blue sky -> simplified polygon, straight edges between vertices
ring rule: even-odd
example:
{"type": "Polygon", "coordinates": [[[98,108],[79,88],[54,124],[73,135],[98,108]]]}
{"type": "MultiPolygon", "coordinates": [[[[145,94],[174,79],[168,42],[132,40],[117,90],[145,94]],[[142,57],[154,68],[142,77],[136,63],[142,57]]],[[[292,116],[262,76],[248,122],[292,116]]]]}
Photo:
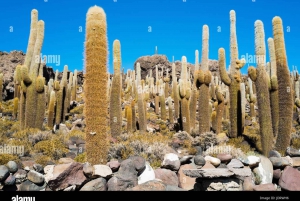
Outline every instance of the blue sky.
{"type": "MultiPolygon", "coordinates": [[[[229,13],[231,9],[236,10],[237,25],[237,36],[239,52],[239,56],[246,55],[254,55],[254,21],[260,19],[264,24],[267,48],[267,38],[272,36],[272,18],[279,15],[283,21],[286,49],[289,67],[296,66],[300,67],[298,51],[300,46],[299,34],[300,30],[299,22],[300,16],[300,0],[294,0],[209,0],[205,1],[199,0],[71,0],[10,0],[1,2],[0,13],[0,50],[8,52],[15,50],[26,51],[28,41],[30,24],[30,13],[32,9],[37,9],[39,13],[39,19],[45,20],[45,37],[42,49],[42,55],[55,55],[58,60],[46,64],[62,72],[64,65],[68,65],[70,71],[83,69],[86,12],[91,6],[98,5],[105,10],[107,18],[107,32],[109,52],[109,71],[113,74],[112,57],[112,44],[115,39],[119,39],[121,43],[122,66],[126,69],[133,69],[133,64],[139,56],[153,55],[157,45],[159,54],[165,54],[171,62],[174,55],[175,60],[180,60],[183,55],[187,57],[189,63],[195,63],[195,49],[199,50],[201,59],[202,33],[202,26],[206,23],[209,27],[210,38],[209,43],[209,59],[218,59],[218,48],[224,47],[226,52],[226,64],[229,65],[229,30],[230,26],[229,13]]],[[[243,74],[247,73],[247,65],[241,69],[243,74]]],[[[270,59],[267,50],[267,61],[270,59]]],[[[248,64],[255,66],[255,62],[248,64]]]]}

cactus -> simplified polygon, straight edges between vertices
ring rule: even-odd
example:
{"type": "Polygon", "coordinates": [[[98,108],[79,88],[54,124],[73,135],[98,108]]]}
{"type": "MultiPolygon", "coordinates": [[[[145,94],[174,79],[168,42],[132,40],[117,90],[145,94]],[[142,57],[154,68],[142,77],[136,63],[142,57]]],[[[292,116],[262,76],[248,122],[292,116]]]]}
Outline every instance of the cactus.
{"type": "Polygon", "coordinates": [[[290,144],[291,136],[293,109],[294,104],[293,99],[291,92],[291,84],[289,80],[289,71],[287,63],[286,52],[285,48],[284,35],[283,27],[281,17],[275,16],[272,21],[273,29],[273,34],[275,51],[277,72],[278,90],[278,95],[279,113],[278,134],[275,146],[276,150],[284,152],[290,144]]]}
{"type": "Polygon", "coordinates": [[[245,115],[246,105],[246,94],[245,83],[241,83],[240,86],[241,102],[241,116],[242,132],[244,129],[245,123],[245,119],[246,115],[245,117],[246,113],[245,115]]]}
{"type": "Polygon", "coordinates": [[[197,80],[200,84],[199,91],[199,134],[201,135],[202,133],[209,132],[210,130],[209,99],[209,85],[211,81],[211,73],[209,70],[208,65],[209,39],[209,29],[207,25],[203,25],[202,34],[202,50],[201,69],[196,73],[197,75],[197,80]]]}
{"type": "Polygon", "coordinates": [[[250,68],[250,73],[255,74],[256,79],[252,79],[254,77],[249,75],[252,80],[255,84],[257,91],[257,99],[258,107],[261,112],[259,112],[259,123],[262,148],[263,155],[267,156],[270,150],[272,150],[273,140],[273,133],[272,126],[271,111],[270,104],[269,89],[267,73],[265,69],[265,61],[266,51],[264,39],[265,39],[264,29],[262,21],[256,19],[255,24],[255,48],[257,67],[256,69],[253,67],[250,68]]]}
{"type": "Polygon", "coordinates": [[[177,79],[176,72],[175,63],[172,63],[172,97],[174,100],[174,117],[177,123],[177,119],[179,118],[179,102],[177,86],[178,85],[177,83],[177,79]]]}
{"type": "Polygon", "coordinates": [[[191,97],[190,102],[190,123],[191,129],[195,128],[196,124],[196,114],[198,98],[199,94],[198,96],[197,81],[197,79],[195,79],[196,75],[195,76],[195,72],[198,72],[199,68],[199,53],[197,49],[195,52],[195,62],[194,77],[193,81],[191,97]]]}
{"type": "Polygon", "coordinates": [[[122,87],[120,70],[121,66],[121,48],[120,41],[118,40],[114,40],[113,45],[113,55],[114,59],[113,61],[114,67],[114,71],[113,80],[111,85],[110,104],[110,121],[111,135],[112,137],[116,137],[120,135],[121,133],[122,125],[122,121],[121,100],[121,85],[122,87]]]}
{"type": "Polygon", "coordinates": [[[168,102],[168,109],[169,117],[169,121],[172,125],[174,123],[174,119],[173,108],[172,98],[169,96],[167,100],[168,102]]]}
{"type": "Polygon", "coordinates": [[[51,128],[54,126],[54,121],[55,109],[56,99],[55,92],[53,89],[50,93],[50,98],[48,106],[48,110],[47,125],[50,129],[51,128]]]}
{"type": "Polygon", "coordinates": [[[14,74],[14,98],[18,97],[19,99],[20,97],[20,87],[22,79],[21,76],[21,66],[19,63],[16,67],[14,74]]]}
{"type": "Polygon", "coordinates": [[[221,131],[222,125],[222,120],[224,111],[225,103],[224,94],[222,93],[224,93],[219,86],[216,86],[216,91],[215,89],[217,103],[218,103],[216,114],[216,131],[215,131],[218,135],[221,131]]]}
{"type": "Polygon", "coordinates": [[[166,86],[162,83],[162,79],[160,83],[161,84],[160,87],[160,94],[159,92],[160,98],[160,108],[161,120],[163,120],[165,122],[167,120],[166,107],[165,99],[165,95],[164,91],[165,93],[164,86],[166,86]]]}
{"type": "Polygon", "coordinates": [[[132,131],[133,133],[136,129],[136,113],[135,104],[135,100],[132,100],[131,103],[132,119],[131,124],[132,122],[132,126],[131,129],[132,127],[132,131]]]}
{"type": "Polygon", "coordinates": [[[86,18],[86,27],[85,50],[85,57],[86,61],[85,63],[86,75],[84,87],[85,93],[85,115],[86,126],[85,130],[86,134],[86,152],[87,162],[93,165],[98,164],[106,164],[107,160],[108,147],[107,134],[108,129],[107,127],[108,123],[107,118],[108,114],[108,99],[106,95],[108,90],[107,85],[108,81],[107,76],[107,60],[108,54],[107,49],[106,16],[105,11],[100,7],[94,6],[89,8],[86,18]]]}
{"type": "Polygon", "coordinates": [[[230,13],[230,72],[228,76],[226,69],[225,52],[224,48],[219,48],[218,52],[219,54],[220,76],[223,83],[229,87],[230,100],[229,104],[230,106],[229,110],[230,120],[230,130],[229,137],[234,138],[242,134],[241,110],[240,95],[240,89],[241,75],[240,70],[245,64],[245,59],[238,60],[238,49],[236,33],[236,15],[234,10],[231,10],[230,13]]]}
{"type": "Polygon", "coordinates": [[[126,111],[127,126],[127,132],[132,133],[133,129],[132,131],[132,109],[130,105],[128,105],[125,107],[126,111]]]}
{"type": "Polygon", "coordinates": [[[35,128],[37,128],[42,129],[46,107],[46,98],[44,89],[45,87],[45,79],[43,76],[43,70],[44,62],[43,62],[40,63],[39,72],[39,74],[37,78],[36,79],[36,88],[37,98],[36,113],[35,124],[35,128]]]}
{"type": "Polygon", "coordinates": [[[255,106],[256,100],[256,96],[254,95],[253,88],[253,83],[250,77],[248,78],[249,94],[249,98],[248,102],[250,103],[250,116],[253,122],[257,121],[256,120],[255,106]]]}
{"type": "Polygon", "coordinates": [[[157,64],[156,66],[156,78],[155,83],[156,81],[156,84],[155,88],[156,86],[155,101],[155,112],[158,116],[159,114],[159,87],[160,89],[159,82],[159,74],[157,64]]]}
{"type": "Polygon", "coordinates": [[[72,82],[73,81],[72,85],[71,100],[76,101],[77,84],[77,75],[78,73],[76,69],[74,71],[72,82]]]}
{"type": "Polygon", "coordinates": [[[0,73],[0,103],[1,103],[3,99],[2,95],[3,87],[3,73],[0,73]]]}
{"type": "Polygon", "coordinates": [[[146,132],[147,126],[145,121],[145,117],[144,102],[142,86],[141,79],[141,74],[140,63],[137,63],[136,65],[137,79],[138,95],[138,107],[139,125],[139,129],[141,133],[142,133],[146,132]]]}
{"type": "Polygon", "coordinates": [[[61,78],[60,84],[58,81],[55,81],[54,87],[58,89],[56,93],[56,101],[55,124],[58,125],[62,122],[64,122],[65,116],[65,101],[66,95],[67,77],[68,67],[66,64],[64,67],[62,79],[61,78]],[[58,88],[58,83],[59,83],[59,87],[58,88]]]}
{"type": "Polygon", "coordinates": [[[17,119],[18,108],[19,102],[19,98],[17,97],[16,96],[13,100],[13,119],[17,120],[15,119],[17,119]]]}
{"type": "Polygon", "coordinates": [[[189,133],[190,133],[190,115],[189,102],[191,91],[191,90],[189,86],[187,74],[187,61],[185,56],[182,56],[182,62],[181,77],[179,81],[178,88],[178,93],[181,100],[180,101],[180,117],[182,122],[182,126],[183,130],[189,133]]]}
{"type": "Polygon", "coordinates": [[[268,43],[270,62],[270,84],[271,82],[270,95],[271,112],[272,118],[272,123],[273,131],[274,143],[275,145],[276,141],[278,134],[279,113],[278,86],[278,82],[276,70],[276,58],[275,51],[274,42],[273,38],[268,38],[268,43]]]}

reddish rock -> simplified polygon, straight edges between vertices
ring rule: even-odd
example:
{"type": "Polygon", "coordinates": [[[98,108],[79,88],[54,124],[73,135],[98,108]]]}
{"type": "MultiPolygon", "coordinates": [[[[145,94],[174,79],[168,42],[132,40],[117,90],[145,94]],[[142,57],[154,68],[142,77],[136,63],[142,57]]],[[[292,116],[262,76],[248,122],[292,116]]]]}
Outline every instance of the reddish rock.
{"type": "Polygon", "coordinates": [[[246,191],[253,191],[254,183],[255,182],[253,182],[251,177],[245,177],[243,183],[243,190],[246,191]]]}
{"type": "Polygon", "coordinates": [[[281,169],[277,169],[273,170],[273,178],[276,179],[280,179],[280,177],[282,173],[281,169]]]}
{"type": "Polygon", "coordinates": [[[178,186],[179,184],[179,180],[175,172],[172,171],[168,169],[163,169],[159,168],[155,170],[154,169],[155,174],[155,178],[158,179],[162,180],[163,183],[167,185],[171,185],[178,186]]]}
{"type": "Polygon", "coordinates": [[[194,189],[194,186],[196,182],[196,178],[192,178],[187,176],[184,174],[183,173],[183,169],[194,169],[196,168],[195,165],[191,164],[184,164],[186,165],[182,165],[179,170],[177,174],[177,175],[179,179],[179,184],[178,186],[186,190],[189,190],[194,189]]]}
{"type": "Polygon", "coordinates": [[[232,158],[233,157],[229,154],[219,154],[218,153],[217,158],[221,160],[221,163],[226,163],[226,164],[230,162],[232,158]]]}
{"type": "Polygon", "coordinates": [[[276,186],[274,184],[270,183],[266,184],[255,185],[253,188],[254,191],[276,191],[276,186]]]}
{"type": "Polygon", "coordinates": [[[140,184],[132,188],[129,188],[124,191],[166,191],[166,185],[163,184],[163,182],[156,180],[150,180],[152,181],[148,181],[142,184],[140,184]]]}
{"type": "Polygon", "coordinates": [[[300,191],[300,172],[296,169],[290,166],[286,166],[283,171],[279,180],[279,185],[282,189],[290,191],[300,191]]]}
{"type": "Polygon", "coordinates": [[[111,161],[106,164],[110,167],[113,172],[117,172],[121,164],[117,161],[115,160],[116,161],[111,161]]]}
{"type": "Polygon", "coordinates": [[[200,169],[215,169],[215,166],[211,164],[211,163],[207,161],[203,167],[200,169]]]}

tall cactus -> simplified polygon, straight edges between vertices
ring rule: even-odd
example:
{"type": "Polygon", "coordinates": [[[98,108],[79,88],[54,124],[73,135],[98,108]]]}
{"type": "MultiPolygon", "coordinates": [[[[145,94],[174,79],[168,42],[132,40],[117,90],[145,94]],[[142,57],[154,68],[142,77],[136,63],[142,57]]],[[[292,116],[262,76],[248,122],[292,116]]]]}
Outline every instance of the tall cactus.
{"type": "Polygon", "coordinates": [[[14,74],[14,98],[18,97],[19,99],[20,97],[20,90],[22,78],[21,77],[21,66],[19,63],[16,67],[14,74]]]}
{"type": "Polygon", "coordinates": [[[114,70],[113,80],[112,82],[110,98],[110,123],[111,133],[112,137],[116,137],[120,135],[121,133],[122,125],[122,121],[121,100],[121,85],[122,87],[121,78],[121,48],[120,41],[118,40],[114,40],[113,45],[113,54],[114,60],[113,58],[114,70]]]}
{"type": "Polygon", "coordinates": [[[160,100],[160,110],[161,108],[160,112],[161,120],[166,121],[167,119],[166,109],[165,96],[165,84],[167,83],[163,83],[162,79],[160,79],[160,94],[159,92],[160,100]]]}
{"type": "Polygon", "coordinates": [[[98,164],[106,164],[107,160],[108,146],[107,136],[108,128],[107,129],[108,123],[107,118],[108,114],[108,99],[106,95],[108,90],[107,85],[108,80],[107,77],[107,60],[108,54],[107,49],[106,16],[105,11],[100,7],[94,6],[89,8],[86,17],[86,27],[85,50],[85,67],[86,71],[85,88],[85,108],[86,118],[85,116],[86,126],[85,130],[86,134],[86,152],[87,162],[93,165],[98,164]]]}
{"type": "Polygon", "coordinates": [[[197,79],[195,79],[196,75],[195,76],[195,72],[198,72],[199,68],[199,53],[197,49],[195,52],[195,62],[194,77],[193,81],[191,97],[190,102],[190,123],[191,129],[195,128],[196,124],[196,114],[198,98],[198,94],[197,83],[197,79]]]}
{"type": "Polygon", "coordinates": [[[209,58],[208,54],[209,50],[209,29],[207,25],[203,25],[202,34],[202,50],[201,67],[197,73],[197,80],[200,84],[199,91],[199,134],[205,133],[210,131],[210,124],[209,99],[209,85],[211,81],[211,73],[208,66],[209,58]]]}
{"type": "Polygon", "coordinates": [[[255,84],[257,91],[257,100],[259,111],[260,109],[259,116],[260,134],[261,138],[262,148],[263,155],[267,156],[270,150],[272,150],[273,140],[272,120],[270,104],[269,89],[267,74],[265,67],[266,63],[265,62],[266,53],[265,42],[264,43],[265,38],[264,29],[262,21],[256,19],[255,24],[255,48],[257,68],[252,67],[252,66],[248,68],[248,72],[249,76],[255,84]]]}
{"type": "Polygon", "coordinates": [[[141,133],[142,133],[146,132],[147,126],[145,120],[145,115],[144,102],[142,86],[141,79],[141,72],[140,63],[137,63],[136,66],[137,78],[136,76],[137,81],[138,95],[138,113],[139,119],[138,117],[139,123],[139,129],[141,133]]]}
{"type": "Polygon", "coordinates": [[[177,83],[176,68],[175,63],[172,63],[172,94],[174,101],[174,117],[176,121],[179,117],[179,101],[177,88],[178,84],[177,83]]]}
{"type": "Polygon", "coordinates": [[[276,58],[275,51],[274,42],[273,38],[268,38],[268,45],[270,61],[270,81],[271,85],[270,92],[270,100],[271,108],[272,122],[274,141],[274,145],[276,142],[276,141],[278,134],[279,114],[279,102],[278,86],[278,82],[276,70],[277,70],[276,63],[276,58]]]}
{"type": "Polygon", "coordinates": [[[45,79],[43,76],[43,68],[45,64],[45,61],[40,63],[39,71],[38,76],[36,79],[36,84],[37,100],[36,111],[35,128],[37,128],[42,129],[46,107],[46,103],[45,88],[45,79]]]}
{"type": "Polygon", "coordinates": [[[182,123],[183,130],[189,133],[190,133],[190,115],[189,102],[191,91],[190,87],[189,87],[187,71],[187,60],[185,56],[182,56],[182,62],[181,77],[179,81],[178,87],[178,91],[180,99],[180,115],[182,123]]]}
{"type": "Polygon", "coordinates": [[[241,83],[240,86],[241,102],[241,118],[242,130],[244,130],[245,121],[246,113],[245,115],[246,109],[246,94],[245,83],[241,83]]]}
{"type": "Polygon", "coordinates": [[[230,128],[229,137],[234,138],[242,134],[241,110],[241,102],[240,91],[241,75],[240,70],[245,64],[245,59],[238,60],[238,49],[236,31],[236,15],[234,10],[231,10],[230,13],[230,71],[229,76],[226,71],[225,52],[224,48],[219,48],[219,54],[220,76],[223,83],[229,86],[230,106],[229,110],[230,120],[230,128]]]}
{"type": "Polygon", "coordinates": [[[48,110],[47,125],[50,128],[52,128],[54,124],[54,122],[55,109],[56,99],[55,92],[53,89],[50,93],[50,100],[48,106],[48,110]]]}
{"type": "Polygon", "coordinates": [[[131,126],[133,133],[136,129],[136,113],[135,104],[135,100],[132,100],[131,103],[131,109],[132,115],[132,119],[131,124],[132,122],[132,128],[131,126]]]}
{"type": "Polygon", "coordinates": [[[1,103],[3,99],[2,95],[3,87],[3,73],[0,73],[0,103],[1,103]]]}
{"type": "Polygon", "coordinates": [[[291,92],[291,84],[289,80],[289,71],[287,63],[286,52],[285,48],[284,35],[283,27],[281,17],[275,16],[272,21],[273,29],[273,34],[275,51],[277,72],[278,86],[279,116],[278,131],[278,135],[277,140],[275,146],[276,150],[281,151],[281,152],[286,151],[287,147],[290,145],[292,124],[293,110],[294,103],[293,102],[293,98],[291,92]]]}

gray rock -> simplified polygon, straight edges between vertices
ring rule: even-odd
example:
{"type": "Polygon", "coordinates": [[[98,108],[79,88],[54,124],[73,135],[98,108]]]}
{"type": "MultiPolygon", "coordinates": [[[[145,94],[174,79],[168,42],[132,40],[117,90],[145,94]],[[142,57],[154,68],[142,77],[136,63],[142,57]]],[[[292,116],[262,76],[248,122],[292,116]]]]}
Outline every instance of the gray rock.
{"type": "Polygon", "coordinates": [[[14,175],[14,176],[16,179],[16,184],[20,184],[27,179],[27,172],[25,170],[19,169],[14,175]]]}
{"type": "Polygon", "coordinates": [[[95,179],[91,181],[90,181],[83,186],[80,190],[81,191],[107,191],[107,183],[106,179],[105,179],[101,177],[96,179],[95,179]]]}
{"type": "Polygon", "coordinates": [[[274,168],[280,168],[282,169],[290,164],[288,160],[286,158],[282,157],[281,158],[275,157],[270,157],[269,160],[271,161],[274,168]]]}
{"type": "Polygon", "coordinates": [[[258,167],[258,166],[260,162],[260,158],[256,156],[251,155],[247,157],[249,162],[249,167],[252,168],[258,167]]]}
{"type": "Polygon", "coordinates": [[[0,183],[1,181],[5,181],[5,180],[10,174],[9,173],[9,169],[4,165],[0,165],[0,183]]]}
{"type": "Polygon", "coordinates": [[[236,159],[232,159],[227,165],[228,168],[243,168],[244,166],[242,162],[240,160],[236,159]]]}
{"type": "Polygon", "coordinates": [[[178,171],[180,167],[181,163],[178,156],[177,155],[172,153],[169,153],[165,155],[161,167],[164,168],[176,171],[178,171]]]}
{"type": "Polygon", "coordinates": [[[44,183],[44,175],[35,171],[32,170],[28,172],[27,176],[28,180],[29,180],[34,183],[36,184],[40,184],[44,183]]]}
{"type": "Polygon", "coordinates": [[[40,191],[45,189],[46,187],[46,182],[45,182],[41,185],[34,184],[34,183],[28,180],[24,181],[19,187],[19,191],[40,191]]]}
{"type": "Polygon", "coordinates": [[[195,181],[197,182],[195,185],[194,191],[240,191],[242,190],[242,186],[241,181],[237,178],[233,178],[229,177],[231,178],[219,178],[205,179],[199,178],[195,181]]]}
{"type": "Polygon", "coordinates": [[[146,161],[143,157],[139,156],[132,156],[128,158],[131,159],[133,162],[136,169],[138,173],[139,176],[145,169],[146,167],[146,161]]]}
{"type": "Polygon", "coordinates": [[[286,154],[290,156],[291,157],[300,157],[300,150],[296,149],[292,147],[288,147],[286,151],[286,154]]]}
{"type": "Polygon", "coordinates": [[[269,153],[268,158],[273,157],[281,158],[281,154],[277,151],[275,150],[271,150],[269,153]]]}
{"type": "Polygon", "coordinates": [[[112,177],[113,173],[109,166],[105,165],[94,165],[93,168],[93,176],[91,177],[95,178],[99,177],[108,178],[112,177]]]}
{"type": "Polygon", "coordinates": [[[4,180],[4,185],[9,186],[15,185],[16,181],[16,179],[11,173],[8,178],[6,178],[5,182],[4,180]]]}
{"type": "Polygon", "coordinates": [[[185,189],[181,188],[177,186],[171,185],[166,185],[166,191],[188,191],[185,189]]]}
{"type": "Polygon", "coordinates": [[[111,169],[113,172],[117,172],[120,166],[120,163],[118,161],[114,160],[115,161],[111,161],[107,163],[107,164],[111,169]]]}
{"type": "Polygon", "coordinates": [[[156,180],[152,180],[148,181],[142,184],[140,184],[136,186],[131,188],[128,188],[124,191],[166,191],[166,186],[162,181],[156,180]]]}
{"type": "Polygon", "coordinates": [[[186,156],[182,156],[184,157],[180,158],[180,161],[181,165],[187,164],[191,163],[191,159],[193,158],[193,155],[188,155],[186,156]]]}
{"type": "Polygon", "coordinates": [[[234,173],[228,169],[226,168],[222,169],[220,168],[216,168],[214,169],[187,169],[183,170],[183,173],[187,176],[194,178],[211,178],[226,177],[230,177],[234,175],[234,173]]]}
{"type": "Polygon", "coordinates": [[[255,184],[257,185],[261,184],[272,183],[273,177],[273,166],[271,161],[267,158],[261,155],[260,157],[261,161],[259,164],[259,166],[253,169],[254,177],[256,178],[255,180],[255,184]]]}
{"type": "Polygon", "coordinates": [[[42,165],[38,164],[34,164],[33,167],[36,172],[43,174],[44,172],[44,167],[42,165]]]}
{"type": "Polygon", "coordinates": [[[222,163],[216,168],[228,168],[226,164],[222,163]]]}
{"type": "Polygon", "coordinates": [[[83,172],[86,177],[91,178],[92,178],[94,169],[93,170],[93,166],[89,163],[87,162],[83,164],[83,172]]]}
{"type": "Polygon", "coordinates": [[[202,166],[204,166],[206,162],[203,156],[201,155],[197,155],[194,157],[194,161],[195,165],[202,166]]]}
{"type": "Polygon", "coordinates": [[[6,166],[8,167],[6,168],[8,168],[10,173],[14,173],[18,171],[18,166],[16,162],[14,161],[9,161],[6,166]]]}
{"type": "Polygon", "coordinates": [[[273,170],[273,178],[277,180],[280,179],[282,172],[282,170],[280,169],[277,169],[273,170]]]}

